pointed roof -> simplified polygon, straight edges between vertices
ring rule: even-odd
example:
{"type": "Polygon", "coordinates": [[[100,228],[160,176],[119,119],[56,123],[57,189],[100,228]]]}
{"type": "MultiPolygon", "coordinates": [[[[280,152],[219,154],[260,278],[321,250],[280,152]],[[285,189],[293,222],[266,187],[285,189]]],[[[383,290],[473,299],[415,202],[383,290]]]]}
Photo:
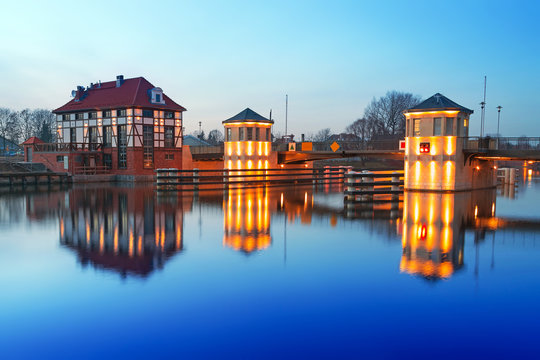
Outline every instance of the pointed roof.
{"type": "Polygon", "coordinates": [[[172,100],[167,95],[163,94],[164,104],[151,103],[150,98],[149,91],[156,87],[143,77],[124,79],[120,86],[116,88],[116,81],[110,81],[99,84],[95,84],[90,88],[84,90],[84,94],[81,100],[77,101],[73,99],[64,105],[53,111],[55,113],[59,113],[83,111],[120,108],[123,107],[143,107],[157,109],[168,110],[185,111],[186,109],[172,100]]]}
{"type": "Polygon", "coordinates": [[[246,109],[234,116],[222,122],[224,124],[228,123],[243,122],[264,122],[272,124],[275,122],[266,118],[255,112],[249,108],[246,108],[246,109]]]}
{"type": "Polygon", "coordinates": [[[416,111],[427,111],[450,110],[457,110],[470,113],[473,113],[473,111],[458,104],[443,95],[437,92],[436,94],[417,105],[411,108],[406,110],[405,113],[416,111]]]}
{"type": "Polygon", "coordinates": [[[37,137],[33,136],[34,137],[31,137],[22,143],[22,145],[27,145],[40,144],[45,142],[37,137]]]}

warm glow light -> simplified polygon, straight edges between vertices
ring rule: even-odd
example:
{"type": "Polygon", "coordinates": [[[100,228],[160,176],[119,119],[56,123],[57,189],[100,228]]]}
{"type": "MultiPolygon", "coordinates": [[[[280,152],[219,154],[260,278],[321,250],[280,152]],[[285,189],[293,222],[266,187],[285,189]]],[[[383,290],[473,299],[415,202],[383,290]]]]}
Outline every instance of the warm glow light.
{"type": "Polygon", "coordinates": [[[478,206],[475,206],[474,213],[474,218],[476,219],[478,216],[478,206]]]}
{"type": "Polygon", "coordinates": [[[447,137],[446,140],[447,141],[446,148],[446,154],[448,155],[452,155],[454,151],[453,144],[453,137],[447,137]]]}
{"type": "Polygon", "coordinates": [[[431,185],[434,185],[435,181],[435,165],[436,165],[434,161],[430,161],[429,165],[430,167],[430,173],[431,185]]]}
{"type": "Polygon", "coordinates": [[[233,147],[232,144],[233,143],[228,142],[226,143],[227,148],[228,156],[232,156],[233,149],[231,148],[233,147]]]}
{"type": "Polygon", "coordinates": [[[269,144],[271,143],[267,142],[266,141],[265,146],[264,155],[267,156],[268,156],[269,150],[269,144]]]}
{"type": "Polygon", "coordinates": [[[247,155],[250,156],[251,156],[253,152],[252,143],[253,142],[249,141],[247,143],[247,155]]]}
{"type": "Polygon", "coordinates": [[[237,155],[240,156],[241,154],[241,144],[240,142],[236,142],[237,146],[237,155]]]}
{"type": "Polygon", "coordinates": [[[445,114],[456,114],[460,111],[453,111],[448,110],[444,111],[431,111],[413,112],[409,112],[405,114],[415,115],[432,114],[444,113],[445,114]]]}
{"type": "Polygon", "coordinates": [[[434,144],[433,143],[430,147],[430,155],[434,155],[438,154],[436,152],[436,148],[434,144]]]}
{"type": "Polygon", "coordinates": [[[237,169],[241,169],[242,167],[242,165],[241,160],[237,160],[237,169]]]}
{"type": "Polygon", "coordinates": [[[421,167],[420,161],[416,161],[415,164],[415,181],[418,183],[420,179],[420,175],[421,167]]]}
{"type": "Polygon", "coordinates": [[[258,142],[258,155],[261,156],[262,156],[262,142],[258,142]]]}
{"type": "Polygon", "coordinates": [[[491,215],[494,216],[495,214],[495,204],[493,201],[491,211],[491,215]]]}
{"type": "Polygon", "coordinates": [[[265,159],[264,168],[267,169],[268,169],[268,164],[269,164],[267,159],[266,161],[265,159]]]}
{"type": "Polygon", "coordinates": [[[476,170],[480,170],[480,167],[478,166],[476,166],[476,170]]]}
{"type": "Polygon", "coordinates": [[[251,160],[248,160],[247,164],[247,168],[250,169],[252,169],[252,165],[253,165],[251,160]]]}
{"type": "Polygon", "coordinates": [[[262,162],[263,161],[259,160],[258,161],[257,169],[262,169],[262,162]]]}
{"type": "Polygon", "coordinates": [[[229,159],[227,165],[228,163],[228,169],[232,169],[232,161],[230,160],[229,159]]]}
{"type": "Polygon", "coordinates": [[[528,169],[528,175],[531,176],[532,174],[532,169],[528,169]]]}

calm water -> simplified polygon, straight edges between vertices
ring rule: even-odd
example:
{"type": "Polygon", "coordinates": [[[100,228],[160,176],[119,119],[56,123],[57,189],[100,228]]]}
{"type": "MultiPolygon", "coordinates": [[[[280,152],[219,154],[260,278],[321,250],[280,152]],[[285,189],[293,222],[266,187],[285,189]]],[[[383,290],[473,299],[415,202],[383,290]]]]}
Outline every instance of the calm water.
{"type": "Polygon", "coordinates": [[[376,204],[344,209],[342,194],[335,188],[292,187],[158,195],[149,187],[84,187],[40,193],[0,195],[0,359],[43,358],[449,358],[538,357],[540,328],[540,183],[531,177],[523,182],[514,195],[508,189],[458,194],[407,193],[400,205],[376,204]]]}

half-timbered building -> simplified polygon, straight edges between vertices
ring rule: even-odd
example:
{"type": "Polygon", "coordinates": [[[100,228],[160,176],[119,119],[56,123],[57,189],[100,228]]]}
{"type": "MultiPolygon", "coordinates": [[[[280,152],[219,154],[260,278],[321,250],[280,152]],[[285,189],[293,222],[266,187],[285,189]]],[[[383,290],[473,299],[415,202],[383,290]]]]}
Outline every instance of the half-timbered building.
{"type": "Polygon", "coordinates": [[[76,174],[80,168],[86,173],[89,169],[102,169],[114,174],[137,175],[152,175],[155,168],[180,168],[182,159],[182,114],[186,109],[165,95],[162,89],[153,85],[143,77],[125,79],[120,74],[115,81],[93,83],[86,87],[79,86],[72,93],[73,99],[64,105],[53,111],[57,117],[57,143],[55,149],[57,153],[63,150],[68,153],[62,157],[57,155],[56,161],[62,162],[63,169],[76,174]]]}

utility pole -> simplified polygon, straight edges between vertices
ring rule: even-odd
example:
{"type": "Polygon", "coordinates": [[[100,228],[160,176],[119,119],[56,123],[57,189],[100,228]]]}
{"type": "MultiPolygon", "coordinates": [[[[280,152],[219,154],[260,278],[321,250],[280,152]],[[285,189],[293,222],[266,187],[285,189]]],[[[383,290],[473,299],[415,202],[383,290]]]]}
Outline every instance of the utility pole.
{"type": "Polygon", "coordinates": [[[497,132],[497,136],[500,137],[500,131],[499,133],[500,125],[500,115],[502,107],[502,106],[498,105],[500,106],[497,106],[498,111],[498,115],[497,132]]]}
{"type": "Polygon", "coordinates": [[[199,121],[199,139],[201,136],[202,132],[201,131],[201,127],[202,123],[203,122],[199,121]]]}
{"type": "Polygon", "coordinates": [[[287,139],[288,129],[287,130],[288,123],[288,95],[286,95],[286,117],[285,132],[285,136],[287,139]]]}
{"type": "Polygon", "coordinates": [[[486,96],[486,92],[487,76],[485,76],[484,79],[484,97],[482,102],[480,103],[481,107],[481,124],[480,137],[483,137],[484,130],[485,114],[486,96]]]}

